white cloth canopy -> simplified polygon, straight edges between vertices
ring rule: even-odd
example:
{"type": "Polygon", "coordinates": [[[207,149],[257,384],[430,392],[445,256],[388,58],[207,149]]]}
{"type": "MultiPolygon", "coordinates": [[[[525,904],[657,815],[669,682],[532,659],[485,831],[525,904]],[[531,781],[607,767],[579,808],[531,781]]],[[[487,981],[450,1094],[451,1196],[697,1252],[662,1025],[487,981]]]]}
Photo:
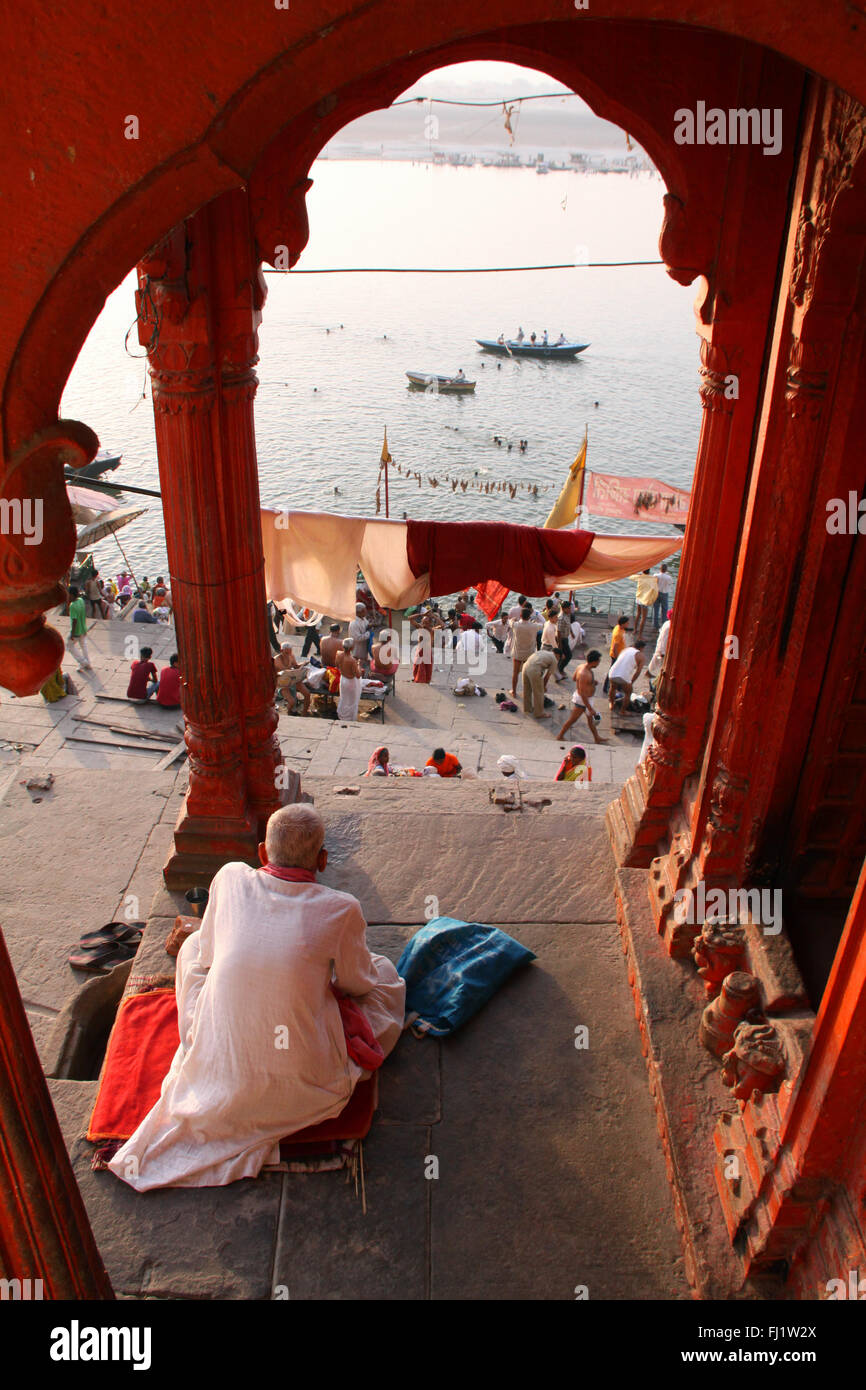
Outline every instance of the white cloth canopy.
{"type": "Polygon", "coordinates": [[[366,945],[364,918],[356,898],[313,882],[288,882],[239,863],[229,863],[214,876],[202,926],[185,941],[178,956],[176,984],[180,1043],[155,1105],[108,1165],[113,1172],[139,1191],[166,1186],[217,1186],[257,1174],[265,1163],[278,1161],[279,1139],[341,1113],[362,1073],[348,1055],[339,1007],[330,987],[332,968],[338,987],[358,1001],[386,1055],[398,1041],[404,1021],[405,985],[388,958],[371,954],[366,945]]]}
{"type": "MultiPolygon", "coordinates": [[[[401,521],[374,520],[323,513],[261,509],[267,597],[281,605],[290,599],[346,621],[355,618],[357,571],[361,570],[378,604],[383,608],[401,609],[418,604],[430,596],[429,575],[414,576],[407,559],[407,524],[401,521]]],[[[548,589],[593,587],[607,581],[628,577],[637,569],[645,569],[677,551],[682,545],[681,537],[640,537],[596,535],[586,560],[575,574],[546,576],[548,589]]],[[[499,577],[478,575],[478,581],[499,577]]],[[[459,533],[459,524],[455,524],[455,538],[459,533]]]]}

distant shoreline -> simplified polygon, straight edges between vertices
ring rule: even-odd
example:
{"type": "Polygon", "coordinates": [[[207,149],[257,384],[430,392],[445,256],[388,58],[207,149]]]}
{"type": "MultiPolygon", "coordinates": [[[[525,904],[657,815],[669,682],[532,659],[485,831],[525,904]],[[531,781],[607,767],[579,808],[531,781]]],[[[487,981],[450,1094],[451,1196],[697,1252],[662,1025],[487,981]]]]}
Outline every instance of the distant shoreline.
{"type": "Polygon", "coordinates": [[[315,158],[329,162],[405,162],[445,168],[485,168],[534,171],[540,162],[544,164],[545,170],[554,173],[562,172],[582,174],[658,174],[656,168],[645,155],[586,155],[582,163],[572,162],[567,153],[554,152],[548,160],[540,161],[532,155],[519,156],[519,162],[504,160],[501,152],[497,153],[457,147],[432,154],[427,148],[396,150],[359,149],[355,147],[336,148],[332,146],[322,150],[315,158]]]}

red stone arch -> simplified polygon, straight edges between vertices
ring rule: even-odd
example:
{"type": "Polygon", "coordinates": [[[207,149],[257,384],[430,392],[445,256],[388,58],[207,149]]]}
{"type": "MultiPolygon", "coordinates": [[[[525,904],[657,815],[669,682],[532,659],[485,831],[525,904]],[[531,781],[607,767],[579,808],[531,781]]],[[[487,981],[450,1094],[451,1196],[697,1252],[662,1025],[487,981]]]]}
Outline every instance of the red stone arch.
{"type": "MultiPolygon", "coordinates": [[[[449,27],[447,9],[369,5],[274,55],[263,41],[253,65],[243,43],[236,54],[228,42],[234,24],[226,20],[222,61],[212,86],[236,85],[224,98],[204,86],[219,113],[198,126],[182,100],[157,108],[163,122],[161,158],[149,165],[132,142],[106,171],[97,168],[110,139],[105,131],[97,138],[82,185],[64,190],[62,217],[49,228],[37,208],[29,214],[29,235],[46,263],[28,271],[0,331],[0,366],[8,365],[3,384],[5,494],[24,496],[35,485],[30,461],[53,451],[54,469],[46,488],[58,534],[37,558],[16,552],[0,558],[0,679],[19,693],[37,688],[56,660],[58,643],[45,632],[42,612],[57,600],[56,580],[71,560],[73,540],[62,487],[60,463],[82,463],[97,442],[85,429],[56,423],[60,395],[72,365],[105,297],[144,253],[195,210],[230,188],[248,186],[256,241],[265,258],[271,245],[287,244],[299,254],[306,238],[305,181],[310,162],[332,133],[361,112],[384,106],[426,70],[462,59],[486,57],[511,60],[547,71],[586,98],[598,113],[630,130],[656,160],[671,190],[661,249],[674,277],[686,284],[701,274],[714,281],[729,161],[725,151],[675,146],[672,112],[706,95],[721,104],[751,102],[763,84],[785,89],[792,110],[802,77],[789,63],[743,40],[692,27],[549,14],[542,5],[543,23],[514,25],[514,3],[480,8],[467,35],[466,15],[449,27]]],[[[28,171],[37,184],[54,181],[55,168],[47,150],[42,166],[28,171]]],[[[198,72],[198,54],[187,54],[187,63],[198,72]]],[[[4,537],[4,551],[14,551],[14,538],[4,537]]]]}

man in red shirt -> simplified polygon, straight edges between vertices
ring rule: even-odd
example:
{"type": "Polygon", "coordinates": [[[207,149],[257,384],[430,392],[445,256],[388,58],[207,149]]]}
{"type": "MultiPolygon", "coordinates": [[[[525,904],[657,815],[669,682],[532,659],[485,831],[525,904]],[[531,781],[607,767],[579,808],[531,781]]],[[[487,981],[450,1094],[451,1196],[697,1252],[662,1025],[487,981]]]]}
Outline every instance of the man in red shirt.
{"type": "Polygon", "coordinates": [[[166,707],[176,708],[180,706],[181,676],[178,666],[178,653],[173,653],[170,658],[170,664],[161,671],[156,696],[157,702],[166,707]]]}
{"type": "Polygon", "coordinates": [[[450,778],[458,776],[462,770],[461,764],[455,755],[448,753],[443,748],[436,748],[433,753],[431,758],[427,760],[426,766],[435,768],[441,778],[450,778]]]}
{"type": "Polygon", "coordinates": [[[130,679],[127,691],[127,699],[146,700],[151,698],[158,685],[156,668],[150,659],[152,655],[152,648],[142,646],[140,659],[132,662],[130,679]]]}

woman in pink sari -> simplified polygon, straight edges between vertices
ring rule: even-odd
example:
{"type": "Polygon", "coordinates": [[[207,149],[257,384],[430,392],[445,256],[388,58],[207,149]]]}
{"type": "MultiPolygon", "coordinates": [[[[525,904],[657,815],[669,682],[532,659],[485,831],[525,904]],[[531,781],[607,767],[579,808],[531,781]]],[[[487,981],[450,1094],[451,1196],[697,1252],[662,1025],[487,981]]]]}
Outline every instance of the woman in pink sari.
{"type": "Polygon", "coordinates": [[[381,776],[393,775],[392,769],[389,762],[389,749],[385,746],[381,746],[373,750],[364,776],[381,776]]]}

